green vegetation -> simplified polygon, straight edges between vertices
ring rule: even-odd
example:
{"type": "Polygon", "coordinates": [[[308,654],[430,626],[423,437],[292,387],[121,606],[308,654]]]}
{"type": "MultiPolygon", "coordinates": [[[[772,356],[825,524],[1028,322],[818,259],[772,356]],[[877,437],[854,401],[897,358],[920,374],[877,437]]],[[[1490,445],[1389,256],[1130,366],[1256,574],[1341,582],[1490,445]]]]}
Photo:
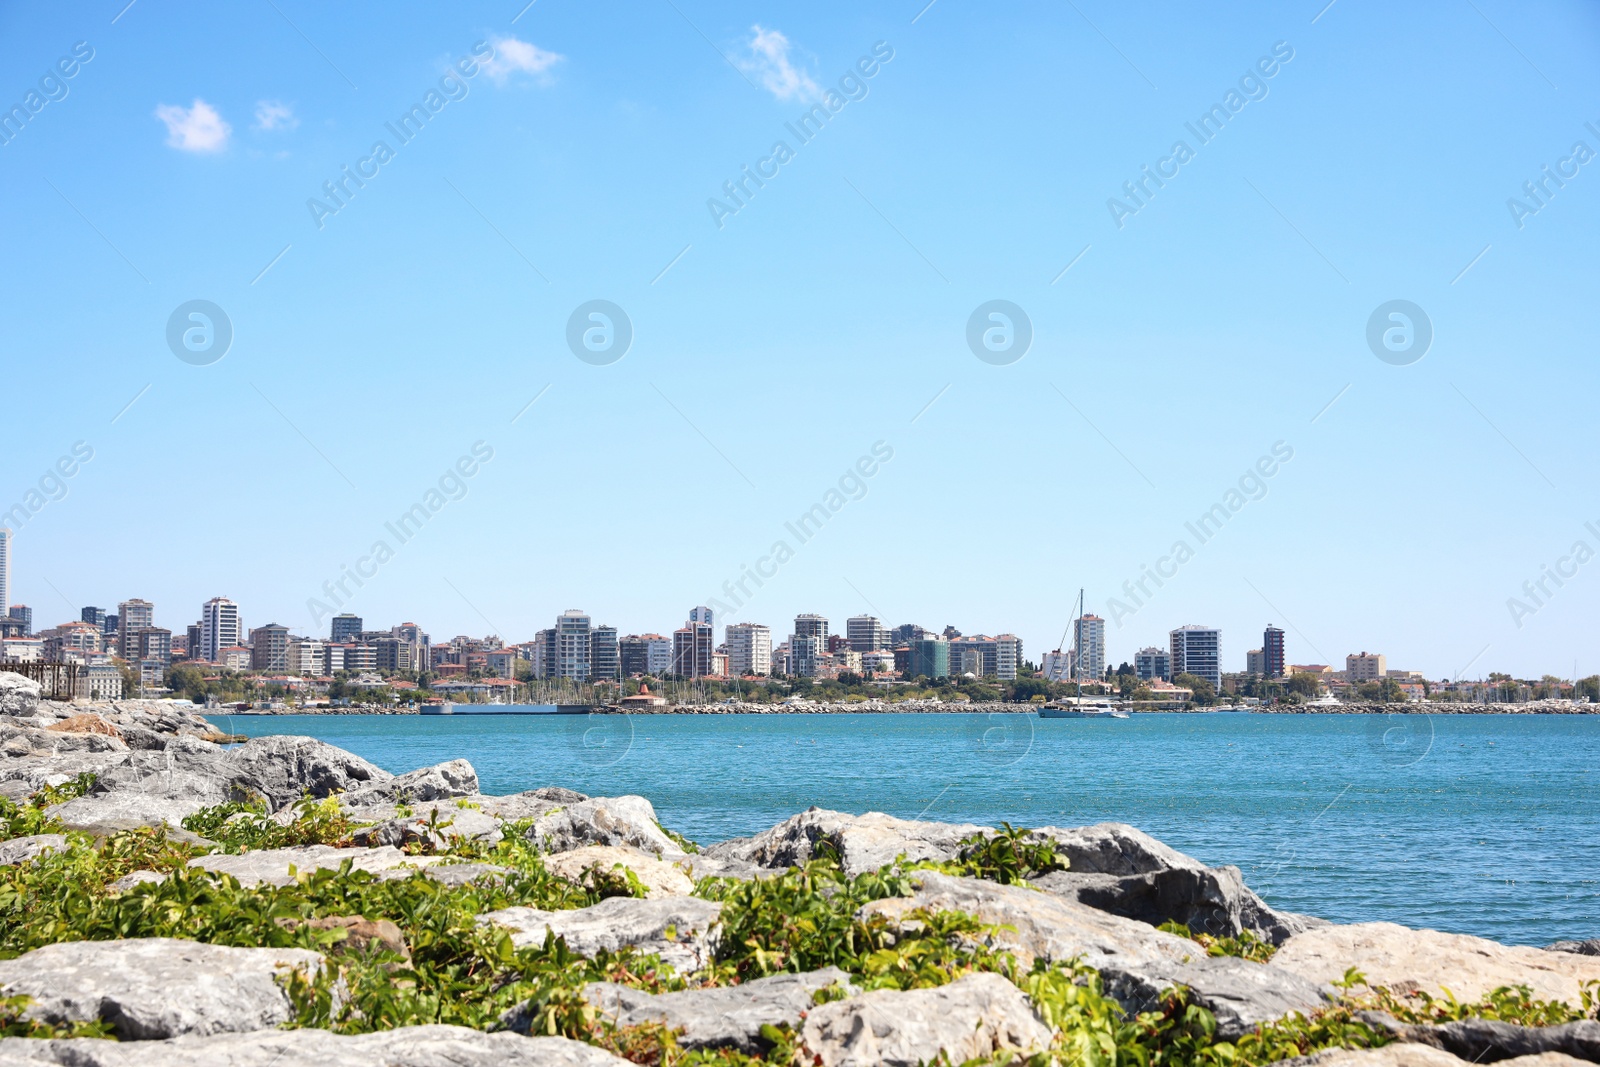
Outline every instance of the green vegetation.
{"type": "Polygon", "coordinates": [[[1185,924],[1170,920],[1157,928],[1194,941],[1207,949],[1208,955],[1215,957],[1228,956],[1242,958],[1262,963],[1268,962],[1276,952],[1276,948],[1246,929],[1236,937],[1215,937],[1208,934],[1195,932],[1185,924]]]}
{"type": "MultiPolygon", "coordinates": [[[[688,1053],[659,1025],[617,1030],[583,999],[582,987],[590,981],[612,981],[656,993],[686,988],[690,978],[635,950],[578,958],[559,940],[517,948],[506,932],[475,921],[484,912],[514,906],[560,909],[588,906],[611,895],[642,895],[643,889],[628,871],[594,872],[582,886],[553,876],[526,837],[527,823],[505,825],[505,839],[494,846],[455,839],[441,851],[453,859],[494,863],[508,872],[452,888],[416,872],[390,881],[349,867],[305,873],[292,885],[245,887],[231,877],[186,866],[203,848],[170,840],[162,830],[134,830],[102,840],[71,832],[68,849],[0,870],[0,959],[63,940],[176,937],[226,945],[301,947],[326,952],[333,963],[317,976],[298,975],[289,983],[298,1025],[351,1033],[436,1022],[494,1029],[512,1007],[533,1033],[563,1035],[600,1045],[636,1063],[673,1066],[801,1063],[797,1037],[785,1028],[766,1028],[766,1054],[755,1059],[728,1051],[688,1053]],[[312,930],[304,920],[355,915],[397,923],[408,953],[349,945],[347,930],[312,930]],[[165,878],[118,892],[110,884],[136,869],[161,872],[165,878]]],[[[997,930],[964,913],[915,911],[896,922],[861,910],[874,901],[910,894],[916,870],[930,868],[1011,884],[1065,866],[1050,843],[1006,824],[998,833],[970,837],[950,863],[894,866],[848,878],[825,846],[808,865],[759,880],[702,879],[694,891],[723,905],[723,934],[714,964],[693,980],[702,985],[728,985],[774,974],[839,966],[862,988],[907,990],[943,985],[975,972],[999,973],[1021,988],[1058,1035],[1050,1051],[1029,1062],[1118,1067],[1254,1067],[1333,1046],[1377,1047],[1391,1038],[1355,1019],[1356,1011],[1376,1007],[1410,1023],[1479,1017],[1540,1026],[1595,1016],[1600,994],[1588,988],[1579,1007],[1537,1000],[1527,989],[1499,989],[1477,1005],[1368,987],[1360,974],[1346,975],[1344,1002],[1312,1016],[1283,1019],[1232,1042],[1218,1041],[1214,1017],[1179,988],[1130,1019],[1105,992],[1099,973],[1076,962],[1023,966],[992,944],[997,930]]],[[[292,819],[272,820],[261,803],[230,804],[197,813],[185,825],[228,851],[345,841],[355,828],[333,800],[297,804],[292,819]]],[[[0,815],[14,832],[49,830],[43,808],[91,787],[82,778],[21,806],[0,800],[0,815]]],[[[109,1037],[102,1024],[57,1031],[22,1019],[22,999],[0,1000],[0,1035],[109,1037]]],[[[1251,935],[1216,940],[1171,923],[1165,929],[1194,939],[1210,953],[1264,961],[1272,949],[1251,935]]],[[[819,1003],[843,996],[835,987],[818,994],[819,1003]]]]}
{"type": "Polygon", "coordinates": [[[46,815],[47,808],[85,795],[94,783],[96,776],[91,773],[84,773],[59,786],[46,786],[35,793],[25,804],[19,805],[4,797],[0,797],[0,821],[3,825],[4,835],[0,840],[7,840],[18,837],[61,832],[61,823],[46,815]]]}

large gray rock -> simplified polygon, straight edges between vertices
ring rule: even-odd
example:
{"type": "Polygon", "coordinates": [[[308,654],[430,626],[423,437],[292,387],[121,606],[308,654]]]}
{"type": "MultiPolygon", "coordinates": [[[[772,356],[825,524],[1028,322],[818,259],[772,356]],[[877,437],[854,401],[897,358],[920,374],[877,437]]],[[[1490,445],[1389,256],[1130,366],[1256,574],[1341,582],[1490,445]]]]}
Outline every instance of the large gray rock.
{"type": "Polygon", "coordinates": [[[424,802],[476,796],[479,788],[478,777],[471,763],[464,759],[457,759],[352,788],[339,798],[341,805],[349,809],[360,809],[374,806],[417,805],[424,802]]]}
{"type": "Polygon", "coordinates": [[[175,736],[159,751],[133,751],[121,754],[117,762],[98,771],[98,777],[87,795],[52,808],[49,812],[70,826],[131,820],[146,825],[180,825],[183,818],[204,808],[247,798],[262,791],[260,781],[233,764],[228,753],[214,744],[188,736],[175,736]]]}
{"type": "Polygon", "coordinates": [[[67,849],[67,840],[63,834],[43,834],[11,839],[0,844],[0,866],[12,866],[30,861],[42,855],[67,849]]]}
{"type": "MultiPolygon", "coordinates": [[[[1280,1061],[1275,1067],[1467,1067],[1468,1062],[1427,1045],[1411,1043],[1396,1043],[1368,1049],[1334,1048],[1297,1058],[1280,1061]]],[[[1584,1061],[1560,1054],[1548,1052],[1499,1061],[1502,1067],[1585,1067],[1584,1061]]]]}
{"type": "Polygon", "coordinates": [[[1527,985],[1537,998],[1562,1001],[1576,1008],[1581,1003],[1580,988],[1583,982],[1600,981],[1600,957],[1521,946],[1508,946],[1472,936],[1410,929],[1389,922],[1330,926],[1309,930],[1291,937],[1274,955],[1273,965],[1321,984],[1339,980],[1351,966],[1363,972],[1370,986],[1385,986],[1398,990],[1421,990],[1439,998],[1447,990],[1462,1002],[1478,1001],[1500,986],[1527,985]]]}
{"type": "Polygon", "coordinates": [[[40,685],[22,675],[8,671],[0,671],[0,715],[19,716],[31,716],[39,703],[41,692],[40,685]]]}
{"type": "Polygon", "coordinates": [[[1183,867],[1126,876],[1068,871],[1052,872],[1031,880],[1036,888],[1069,898],[1087,906],[1158,926],[1169,921],[1181,922],[1195,932],[1218,937],[1236,937],[1247,931],[1270,943],[1279,944],[1318,921],[1271,909],[1246,887],[1237,866],[1212,867],[1183,867]]]}
{"type": "Polygon", "coordinates": [[[274,810],[290,805],[306,794],[320,799],[336,793],[344,793],[390,780],[394,776],[354,754],[309,737],[280,735],[255,738],[227,753],[229,763],[258,789],[274,810]]]}
{"type": "Polygon", "coordinates": [[[26,1017],[51,1024],[104,1021],[124,1040],[154,1040],[181,1036],[251,1031],[280,1026],[292,1017],[291,1005],[281,982],[293,969],[312,975],[323,965],[319,953],[295,949],[237,948],[161,938],[120,941],[59,943],[36,949],[13,960],[0,962],[0,994],[31,997],[26,1017]]]}
{"type": "Polygon", "coordinates": [[[805,1048],[825,1067],[915,1067],[934,1062],[960,1063],[1006,1051],[1023,1056],[1045,1050],[1051,1042],[1051,1031],[1036,1018],[1025,996],[1005,978],[990,972],[969,975],[945,986],[907,991],[882,990],[812,1008],[801,1032],[805,1048]]]}
{"type": "Polygon", "coordinates": [[[694,887],[689,875],[680,867],[636,849],[614,846],[595,845],[543,857],[544,864],[551,873],[579,885],[601,882],[609,878],[626,878],[625,872],[631,872],[650,898],[672,895],[689,895],[694,887]]]}
{"type": "Polygon", "coordinates": [[[22,1038],[0,1040],[0,1066],[50,1064],[65,1067],[626,1067],[627,1062],[597,1047],[560,1037],[525,1037],[510,1033],[485,1033],[458,1026],[427,1025],[349,1036],[311,1029],[233,1034],[165,1041],[119,1042],[86,1039],[42,1041],[22,1038]]]}
{"type": "Polygon", "coordinates": [[[644,797],[628,795],[614,798],[593,798],[557,808],[538,818],[528,834],[529,839],[546,853],[564,852],[590,845],[628,846],[659,856],[680,857],[684,851],[660,829],[652,804],[644,797]]]}
{"type": "Polygon", "coordinates": [[[1398,1041],[1426,1045],[1446,1052],[1470,1063],[1494,1063],[1518,1057],[1555,1053],[1590,1062],[1600,1062],[1600,1022],[1588,1020],[1552,1026],[1530,1027],[1483,1019],[1467,1019],[1439,1025],[1410,1025],[1401,1023],[1384,1012],[1358,1012],[1358,1019],[1379,1030],[1386,1031],[1398,1041]]]}
{"type": "Polygon", "coordinates": [[[894,928],[913,921],[916,910],[965,912],[994,927],[985,939],[990,947],[1014,954],[1025,969],[1036,959],[1061,963],[1078,957],[1104,975],[1107,991],[1131,1014],[1154,1007],[1163,991],[1182,985],[1217,1017],[1219,1034],[1233,1038],[1258,1023],[1296,1011],[1306,1014],[1327,1006],[1331,994],[1323,984],[1267,965],[1230,957],[1213,958],[1194,942],[1156,930],[1149,925],[1087,907],[1069,899],[1031,889],[929,872],[916,872],[912,897],[877,900],[861,908],[860,918],[884,917],[894,928]]]}
{"type": "Polygon", "coordinates": [[[539,818],[558,808],[571,806],[590,799],[587,795],[561,787],[543,787],[505,796],[480,796],[472,798],[479,803],[484,811],[506,821],[514,821],[539,818]]]}
{"type": "Polygon", "coordinates": [[[565,940],[569,949],[583,957],[631,946],[646,954],[656,953],[662,961],[684,975],[700,970],[712,961],[720,936],[720,904],[692,897],[670,896],[652,900],[623,897],[609,898],[587,908],[559,911],[547,911],[525,907],[503,909],[478,916],[477,922],[510,930],[513,944],[519,947],[543,945],[548,931],[565,940]]]}
{"type": "MultiPolygon", "coordinates": [[[[764,1025],[799,1027],[804,1015],[815,1007],[814,994],[836,984],[858,993],[846,972],[832,967],[812,972],[776,975],[737,985],[655,995],[615,983],[592,983],[585,987],[585,998],[618,1028],[657,1022],[678,1033],[678,1043],[683,1049],[732,1048],[748,1055],[760,1055],[768,1046],[759,1033],[764,1025]]],[[[527,1032],[533,1019],[524,1005],[503,1015],[501,1023],[518,1032],[527,1032]]]]}
{"type": "Polygon", "coordinates": [[[1069,868],[1034,879],[1037,888],[1071,898],[1088,906],[1155,925],[1174,920],[1213,937],[1236,937],[1247,931],[1275,945],[1321,921],[1272,910],[1246,886],[1237,866],[1209,867],[1127,824],[1105,823],[1079,828],[1046,827],[1034,832],[1035,839],[1050,839],[1069,868]]]}
{"type": "Polygon", "coordinates": [[[438,858],[408,855],[391,846],[372,848],[339,848],[323,845],[309,845],[242,853],[238,855],[213,854],[192,859],[188,866],[230,875],[246,887],[264,884],[279,886],[293,884],[297,875],[304,876],[320,869],[337,870],[348,860],[353,870],[375,873],[399,869],[426,867],[438,862],[438,858]]]}
{"type": "Polygon", "coordinates": [[[452,801],[433,801],[410,808],[410,814],[402,814],[398,806],[388,805],[357,809],[351,813],[353,818],[375,820],[373,825],[360,828],[351,837],[358,845],[401,845],[414,842],[424,843],[436,849],[446,849],[459,840],[495,845],[503,838],[499,820],[475,808],[462,808],[452,801]]]}
{"type": "Polygon", "coordinates": [[[1559,951],[1591,956],[1600,956],[1600,938],[1583,940],[1568,940],[1558,941],[1547,946],[1546,949],[1550,951],[1559,951]]]}
{"type": "Polygon", "coordinates": [[[67,829],[91,833],[104,837],[128,830],[146,827],[167,827],[170,833],[181,830],[183,820],[209,805],[196,798],[142,792],[137,790],[124,790],[112,793],[95,793],[49,809],[49,814],[59,819],[67,829]]]}
{"type": "Polygon", "coordinates": [[[902,820],[876,811],[859,816],[814,807],[750,838],[730,839],[703,850],[710,859],[740,861],[775,870],[809,863],[821,843],[839,855],[843,870],[851,876],[892,864],[901,854],[909,861],[946,861],[957,857],[962,839],[994,831],[977,825],[902,820]]]}
{"type": "Polygon", "coordinates": [[[1071,828],[1045,827],[1033,831],[1033,836],[1041,841],[1047,839],[1055,845],[1058,856],[1066,860],[1073,872],[1124,876],[1154,873],[1172,869],[1204,869],[1204,864],[1129,825],[1120,823],[1101,823],[1089,826],[1071,828]]]}

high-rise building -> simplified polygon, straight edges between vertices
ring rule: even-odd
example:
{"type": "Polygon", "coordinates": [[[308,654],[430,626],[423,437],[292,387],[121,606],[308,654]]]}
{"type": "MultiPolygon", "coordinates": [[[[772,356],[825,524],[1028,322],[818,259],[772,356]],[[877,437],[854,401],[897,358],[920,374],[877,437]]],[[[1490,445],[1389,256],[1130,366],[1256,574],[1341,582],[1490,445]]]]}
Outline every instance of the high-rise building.
{"type": "Polygon", "coordinates": [[[120,620],[118,614],[106,614],[102,628],[105,641],[105,647],[109,650],[114,650],[119,637],[120,620]]]}
{"type": "Polygon", "coordinates": [[[1014,682],[1021,659],[1021,640],[1014,635],[1006,634],[998,637],[983,635],[953,638],[949,642],[949,667],[951,676],[960,677],[971,674],[979,678],[994,678],[1014,682]]]}
{"type": "MultiPolygon", "coordinates": [[[[804,635],[797,633],[790,635],[788,642],[788,675],[799,677],[815,677],[826,653],[825,638],[812,634],[804,635]]],[[[825,619],[823,623],[824,629],[826,625],[825,619]]]]}
{"type": "Polygon", "coordinates": [[[600,680],[617,680],[621,678],[620,655],[618,633],[616,627],[603,625],[593,628],[591,642],[591,677],[600,680]]]}
{"type": "Polygon", "coordinates": [[[1346,657],[1346,676],[1348,681],[1357,683],[1381,680],[1386,674],[1386,657],[1381,654],[1370,654],[1364,651],[1357,655],[1353,654],[1346,657]]]}
{"type": "Polygon", "coordinates": [[[333,617],[331,621],[330,641],[341,644],[358,641],[363,631],[364,621],[360,616],[348,613],[344,613],[333,617]]]}
{"type": "Polygon", "coordinates": [[[934,635],[920,625],[908,623],[895,627],[890,634],[890,648],[909,647],[912,641],[918,640],[934,635]]]}
{"type": "Polygon", "coordinates": [[[124,659],[133,659],[135,651],[130,635],[135,634],[140,630],[153,627],[153,604],[140,598],[119,603],[118,619],[119,651],[124,659]]]}
{"type": "Polygon", "coordinates": [[[146,627],[139,630],[129,632],[127,636],[132,639],[130,643],[132,654],[128,658],[142,663],[158,663],[163,669],[171,665],[172,634],[170,630],[156,627],[146,627]]]}
{"type": "Polygon", "coordinates": [[[1105,675],[1105,620],[1097,615],[1087,614],[1074,621],[1074,649],[1078,657],[1077,670],[1079,680],[1086,682],[1103,680],[1105,675]]]}
{"type": "Polygon", "coordinates": [[[949,678],[951,673],[950,666],[950,642],[944,639],[929,636],[911,642],[908,673],[914,677],[925,676],[931,679],[949,678]]]}
{"type": "Polygon", "coordinates": [[[1265,652],[1261,649],[1247,650],[1245,674],[1259,677],[1265,677],[1265,652]]]}
{"type": "Polygon", "coordinates": [[[730,673],[735,677],[748,675],[765,676],[772,673],[772,653],[770,628],[766,625],[751,623],[735,623],[725,628],[730,673]]]}
{"type": "Polygon", "coordinates": [[[1268,624],[1264,631],[1262,651],[1264,658],[1262,676],[1268,678],[1280,678],[1284,676],[1286,664],[1284,645],[1284,630],[1268,624]]]}
{"type": "Polygon", "coordinates": [[[322,674],[326,664],[325,644],[321,641],[313,638],[290,637],[286,657],[286,668],[291,674],[314,677],[322,674]]]}
{"type": "Polygon", "coordinates": [[[691,609],[688,620],[690,624],[700,623],[714,627],[714,610],[707,606],[701,605],[691,609]]]}
{"type": "Polygon", "coordinates": [[[7,614],[9,610],[11,563],[11,541],[12,533],[9,528],[0,525],[0,614],[7,614]]]}
{"type": "Polygon", "coordinates": [[[1220,630],[1200,625],[1191,624],[1169,631],[1169,642],[1172,674],[1175,679],[1178,674],[1188,673],[1207,680],[1219,691],[1221,686],[1220,656],[1220,630]]]}
{"type": "Polygon", "coordinates": [[[223,597],[214,597],[202,605],[202,615],[200,625],[200,640],[197,652],[190,653],[207,662],[217,662],[217,653],[223,648],[238,646],[241,642],[239,611],[236,603],[223,597]]]}
{"type": "Polygon", "coordinates": [[[7,616],[12,620],[21,624],[23,633],[18,636],[28,637],[33,635],[33,613],[31,608],[26,605],[18,604],[11,604],[7,611],[7,616]]]}
{"type": "Polygon", "coordinates": [[[860,652],[875,651],[889,647],[889,634],[880,620],[869,614],[848,618],[846,632],[850,649],[860,652]]]}
{"type": "Polygon", "coordinates": [[[661,634],[628,635],[619,640],[619,657],[623,676],[650,675],[658,677],[671,671],[672,661],[672,640],[661,634]]]}
{"type": "Polygon", "coordinates": [[[713,631],[710,623],[691,621],[673,633],[672,673],[689,678],[707,677],[711,674],[712,666],[711,658],[714,651],[713,631]]]}
{"type": "Polygon", "coordinates": [[[553,635],[554,641],[553,655],[554,663],[553,677],[585,681],[592,677],[592,636],[591,618],[579,609],[569,609],[557,617],[553,635]]]}
{"type": "Polygon", "coordinates": [[[288,670],[288,652],[290,635],[287,627],[274,623],[250,630],[250,667],[255,670],[282,672],[288,670]]]}
{"type": "Polygon", "coordinates": [[[817,614],[802,614],[795,617],[793,633],[797,636],[819,638],[822,643],[822,648],[825,652],[829,632],[829,621],[824,617],[817,614]]]}
{"type": "Polygon", "coordinates": [[[200,623],[195,623],[187,625],[184,643],[184,650],[187,658],[192,661],[202,659],[200,652],[202,641],[202,627],[200,623]]]}
{"type": "Polygon", "coordinates": [[[81,609],[80,615],[81,621],[93,624],[104,632],[107,619],[107,614],[104,609],[92,606],[87,606],[81,609]]]}
{"type": "Polygon", "coordinates": [[[1154,647],[1146,647],[1139,650],[1134,656],[1134,669],[1139,678],[1146,681],[1155,680],[1171,681],[1172,671],[1171,652],[1154,647]]]}

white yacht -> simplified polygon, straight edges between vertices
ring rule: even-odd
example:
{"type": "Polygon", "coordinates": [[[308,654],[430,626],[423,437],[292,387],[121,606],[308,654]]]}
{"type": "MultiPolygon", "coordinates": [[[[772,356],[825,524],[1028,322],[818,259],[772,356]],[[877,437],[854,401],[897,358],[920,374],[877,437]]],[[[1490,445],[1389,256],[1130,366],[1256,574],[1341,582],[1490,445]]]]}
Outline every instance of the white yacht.
{"type": "MultiPolygon", "coordinates": [[[[1079,666],[1082,661],[1081,649],[1077,646],[1081,643],[1084,592],[1080,589],[1075,620],[1081,622],[1077,627],[1069,626],[1075,635],[1070,660],[1069,681],[1075,684],[1078,695],[1054,700],[1041,706],[1038,713],[1041,719],[1128,719],[1130,714],[1122,708],[1121,702],[1106,696],[1082,696],[1082,680],[1079,676],[1079,666]]],[[[1066,643],[1064,634],[1062,644],[1066,643]]]]}

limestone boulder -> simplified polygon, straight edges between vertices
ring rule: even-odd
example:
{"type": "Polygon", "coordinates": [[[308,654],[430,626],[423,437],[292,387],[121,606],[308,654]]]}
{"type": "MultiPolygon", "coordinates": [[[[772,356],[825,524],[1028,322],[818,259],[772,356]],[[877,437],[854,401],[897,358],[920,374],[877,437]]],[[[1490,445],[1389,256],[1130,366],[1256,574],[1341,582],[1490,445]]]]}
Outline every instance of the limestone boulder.
{"type": "Polygon", "coordinates": [[[503,796],[479,796],[473,798],[485,812],[505,821],[516,821],[539,818],[559,808],[566,807],[589,800],[587,795],[561,787],[542,787],[515,794],[503,796]]]}
{"type": "Polygon", "coordinates": [[[353,814],[364,819],[377,818],[377,822],[354,831],[352,838],[358,845],[400,845],[417,842],[442,850],[459,841],[469,841],[493,846],[503,839],[499,820],[475,808],[459,806],[455,801],[437,800],[406,808],[390,805],[356,810],[353,814]]]}
{"type": "Polygon", "coordinates": [[[973,974],[941,987],[908,991],[880,990],[846,1000],[821,1005],[811,1010],[800,1033],[806,1049],[824,1067],[915,1067],[934,1062],[958,1063],[1008,1052],[1021,1057],[1048,1049],[1052,1033],[1034,1014],[1025,996],[1005,978],[992,973],[973,974]]]}
{"type": "Polygon", "coordinates": [[[1600,1022],[1589,1020],[1544,1027],[1531,1027],[1483,1019],[1467,1019],[1439,1025],[1413,1025],[1401,1023],[1385,1013],[1369,1011],[1358,1013],[1360,1020],[1375,1028],[1388,1033],[1398,1041],[1424,1045],[1444,1051],[1471,1063],[1494,1063],[1514,1058],[1547,1055],[1567,1056],[1589,1062],[1600,1062],[1600,1022]]]}
{"type": "Polygon", "coordinates": [[[1231,1038],[1261,1022],[1296,1011],[1307,1014],[1326,1006],[1332,994],[1323,984],[1273,966],[1234,958],[1212,958],[1195,942],[1156,930],[1147,924],[1094,909],[1068,899],[1028,888],[920,871],[913,876],[914,893],[910,897],[882,899],[865,905],[857,915],[864,920],[883,918],[893,930],[916,922],[915,911],[967,913],[994,928],[984,938],[989,947],[1012,953],[1026,969],[1037,959],[1055,963],[1078,959],[1102,972],[1108,992],[1131,1014],[1156,1006],[1163,991],[1182,985],[1192,990],[1196,1000],[1216,1015],[1220,1034],[1231,1038]]]}
{"type": "Polygon", "coordinates": [[[616,846],[593,845],[544,857],[545,867],[558,876],[580,885],[612,877],[624,877],[623,870],[631,871],[645,889],[648,898],[691,894],[694,888],[692,880],[681,868],[638,849],[616,846]]]}
{"type": "Polygon", "coordinates": [[[1421,990],[1438,997],[1448,991],[1461,1001],[1478,1001],[1500,986],[1527,985],[1538,998],[1562,1001],[1577,1008],[1583,981],[1600,981],[1600,957],[1521,946],[1506,946],[1482,938],[1427,930],[1414,930],[1388,922],[1319,927],[1290,937],[1273,958],[1272,965],[1321,984],[1341,979],[1350,967],[1362,972],[1371,986],[1386,986],[1397,992],[1421,990]]]}
{"type": "Polygon", "coordinates": [[[1035,878],[1035,886],[1099,909],[1155,925],[1174,920],[1213,937],[1236,937],[1247,931],[1275,945],[1321,921],[1272,909],[1247,887],[1237,866],[1210,867],[1127,824],[1104,823],[1080,828],[1045,827],[1033,832],[1034,839],[1051,841],[1069,869],[1035,878]]]}
{"type": "Polygon", "coordinates": [[[516,947],[543,945],[548,932],[564,940],[571,951],[590,958],[603,950],[613,952],[628,947],[659,956],[664,963],[685,974],[700,970],[712,961],[720,936],[720,904],[692,897],[670,896],[652,900],[623,897],[608,898],[590,907],[556,912],[517,906],[480,915],[477,922],[508,930],[516,947]]]}
{"type": "Polygon", "coordinates": [[[427,802],[476,796],[479,788],[478,776],[472,764],[463,758],[352,787],[340,797],[341,806],[354,810],[379,806],[405,805],[414,806],[427,802]]]}
{"type": "MultiPolygon", "coordinates": [[[[1443,1051],[1421,1044],[1397,1043],[1373,1049],[1329,1049],[1307,1056],[1282,1061],[1278,1067],[1466,1067],[1471,1061],[1463,1060],[1443,1051]]],[[[1544,1053],[1499,1060],[1500,1067],[1585,1067],[1585,1061],[1557,1053],[1544,1053]]]]}
{"type": "Polygon", "coordinates": [[[660,828],[652,803],[643,797],[630,795],[612,798],[593,798],[556,808],[538,818],[528,833],[529,839],[545,853],[565,852],[591,845],[631,847],[657,856],[680,857],[684,851],[660,828]]]}
{"type": "Polygon", "coordinates": [[[1558,941],[1545,947],[1551,951],[1559,951],[1592,956],[1600,956],[1600,938],[1595,939],[1558,941]]]}
{"type": "Polygon", "coordinates": [[[227,753],[217,745],[189,736],[174,736],[162,750],[140,750],[120,754],[115,762],[98,770],[95,783],[84,796],[49,809],[69,827],[127,819],[145,825],[181,825],[182,819],[204,808],[261,794],[263,784],[247,769],[238,768],[227,753]]]}
{"type": "Polygon", "coordinates": [[[0,715],[15,716],[31,716],[39,704],[41,693],[41,686],[36,682],[14,672],[0,670],[0,715]]]}
{"type": "Polygon", "coordinates": [[[26,1017],[51,1024],[104,1021],[124,1040],[143,1041],[195,1035],[253,1031],[279,1026],[292,1018],[291,1005],[282,983],[290,971],[299,970],[310,976],[321,968],[323,960],[319,953],[292,949],[236,948],[172,939],[67,942],[45,946],[0,964],[0,995],[30,997],[26,1017]]]}
{"type": "Polygon", "coordinates": [[[772,870],[804,865],[816,856],[819,845],[838,854],[843,870],[852,876],[891,864],[902,854],[910,861],[955,859],[964,838],[993,831],[977,825],[902,820],[876,811],[860,816],[814,807],[756,835],[721,842],[704,850],[709,859],[737,861],[772,870]]]}
{"type": "Polygon", "coordinates": [[[347,751],[309,737],[280,735],[254,738],[226,753],[227,762],[241,779],[258,790],[275,812],[308,795],[318,798],[351,791],[388,781],[393,777],[390,773],[347,751]]]}
{"type": "Polygon", "coordinates": [[[0,866],[13,866],[31,861],[39,856],[67,849],[67,840],[63,834],[43,834],[16,838],[0,843],[0,866]]]}
{"type": "Polygon", "coordinates": [[[486,1033],[458,1026],[425,1025],[357,1035],[339,1035],[317,1029],[273,1030],[161,1041],[120,1042],[86,1039],[41,1041],[23,1038],[0,1039],[0,1064],[48,1064],[63,1067],[627,1067],[627,1062],[597,1047],[561,1037],[525,1037],[508,1032],[486,1033]]]}
{"type": "Polygon", "coordinates": [[[337,870],[348,860],[352,870],[373,873],[401,870],[407,877],[411,869],[429,866],[438,861],[435,857],[408,855],[391,846],[372,848],[340,848],[323,845],[308,845],[249,852],[237,855],[217,854],[202,856],[190,861],[189,866],[232,876],[244,886],[269,885],[281,886],[292,884],[297,878],[321,869],[337,870]]]}
{"type": "MultiPolygon", "coordinates": [[[[848,973],[833,967],[813,972],[777,975],[738,985],[661,994],[652,994],[613,983],[592,983],[585,988],[585,998],[613,1025],[624,1028],[656,1022],[676,1032],[679,1046],[685,1049],[731,1048],[748,1055],[760,1055],[769,1045],[759,1035],[764,1025],[787,1025],[797,1030],[805,1013],[813,1008],[817,991],[839,984],[854,992],[848,973]]],[[[501,1025],[516,1032],[527,1032],[536,1020],[526,1005],[520,1005],[503,1015],[501,1025]]]]}

